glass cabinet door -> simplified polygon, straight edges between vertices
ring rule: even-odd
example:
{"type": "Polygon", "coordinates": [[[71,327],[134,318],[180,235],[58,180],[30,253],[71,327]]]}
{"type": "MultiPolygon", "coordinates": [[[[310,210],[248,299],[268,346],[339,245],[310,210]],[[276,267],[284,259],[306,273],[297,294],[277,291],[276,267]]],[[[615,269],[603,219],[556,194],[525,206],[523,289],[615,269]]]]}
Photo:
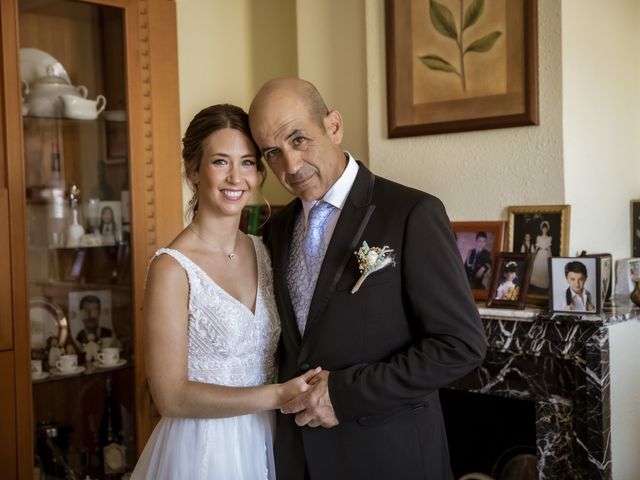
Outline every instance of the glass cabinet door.
{"type": "Polygon", "coordinates": [[[124,12],[118,8],[68,0],[19,0],[20,63],[23,103],[24,165],[26,179],[28,275],[31,341],[35,478],[121,478],[131,471],[135,462],[134,317],[131,268],[130,150],[128,140],[124,24],[124,12]]]}

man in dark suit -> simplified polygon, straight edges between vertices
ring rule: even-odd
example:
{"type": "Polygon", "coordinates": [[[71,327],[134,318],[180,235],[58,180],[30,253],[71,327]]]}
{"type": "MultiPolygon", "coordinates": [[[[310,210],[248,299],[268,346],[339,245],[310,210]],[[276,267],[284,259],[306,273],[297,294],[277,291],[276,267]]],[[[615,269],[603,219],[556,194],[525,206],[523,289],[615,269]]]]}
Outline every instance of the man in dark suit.
{"type": "Polygon", "coordinates": [[[327,479],[446,479],[452,477],[438,391],[480,364],[485,354],[485,336],[443,205],[434,197],[376,176],[340,147],[344,129],[340,113],[328,110],[314,86],[300,79],[278,79],[265,83],[253,101],[249,113],[252,132],[265,159],[283,186],[297,198],[271,219],[263,235],[272,253],[276,296],[282,323],[279,376],[282,382],[316,365],[323,368],[308,391],[289,402],[278,416],[275,447],[278,480],[327,479]],[[361,274],[355,253],[365,241],[372,247],[393,249],[394,262],[370,274],[356,292],[351,292],[361,274]]]}

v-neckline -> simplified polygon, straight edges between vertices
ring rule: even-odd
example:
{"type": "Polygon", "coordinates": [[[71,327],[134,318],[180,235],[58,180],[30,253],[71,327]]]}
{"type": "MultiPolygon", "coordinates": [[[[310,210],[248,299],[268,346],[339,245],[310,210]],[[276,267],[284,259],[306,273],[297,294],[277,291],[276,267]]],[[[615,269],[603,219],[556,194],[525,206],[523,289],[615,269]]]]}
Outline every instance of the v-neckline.
{"type": "Polygon", "coordinates": [[[256,260],[257,274],[257,284],[254,302],[254,309],[253,311],[245,304],[231,294],[221,286],[199,265],[188,256],[178,250],[168,248],[166,249],[175,251],[181,255],[201,272],[208,280],[212,284],[226,296],[233,301],[245,309],[251,316],[255,318],[258,308],[260,298],[262,270],[258,256],[258,249],[253,235],[248,235],[252,242],[256,260]]]}

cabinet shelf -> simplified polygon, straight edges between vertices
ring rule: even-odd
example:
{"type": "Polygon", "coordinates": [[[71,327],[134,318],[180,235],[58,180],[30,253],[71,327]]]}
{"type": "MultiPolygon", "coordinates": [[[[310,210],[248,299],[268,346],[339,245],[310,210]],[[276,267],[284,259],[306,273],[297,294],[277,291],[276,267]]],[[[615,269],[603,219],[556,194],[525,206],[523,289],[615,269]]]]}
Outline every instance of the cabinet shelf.
{"type": "Polygon", "coordinates": [[[133,359],[128,359],[126,364],[121,366],[109,368],[100,368],[94,367],[91,369],[88,368],[84,371],[80,373],[72,375],[65,375],[63,376],[50,374],[48,377],[41,380],[37,380],[31,379],[35,389],[36,387],[48,384],[48,383],[81,379],[88,376],[110,374],[118,371],[129,370],[133,370],[133,359]]]}

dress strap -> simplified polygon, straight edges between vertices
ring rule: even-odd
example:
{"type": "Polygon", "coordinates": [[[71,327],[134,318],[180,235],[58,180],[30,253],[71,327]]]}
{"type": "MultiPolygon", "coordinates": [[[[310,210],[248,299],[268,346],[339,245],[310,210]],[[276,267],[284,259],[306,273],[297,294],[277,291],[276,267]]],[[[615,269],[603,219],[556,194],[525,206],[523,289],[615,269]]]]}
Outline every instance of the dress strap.
{"type": "Polygon", "coordinates": [[[192,267],[192,261],[183,254],[177,250],[169,248],[162,248],[157,250],[151,260],[152,260],[161,255],[166,254],[170,256],[176,260],[182,267],[185,271],[189,272],[193,269],[189,268],[192,267]]]}

